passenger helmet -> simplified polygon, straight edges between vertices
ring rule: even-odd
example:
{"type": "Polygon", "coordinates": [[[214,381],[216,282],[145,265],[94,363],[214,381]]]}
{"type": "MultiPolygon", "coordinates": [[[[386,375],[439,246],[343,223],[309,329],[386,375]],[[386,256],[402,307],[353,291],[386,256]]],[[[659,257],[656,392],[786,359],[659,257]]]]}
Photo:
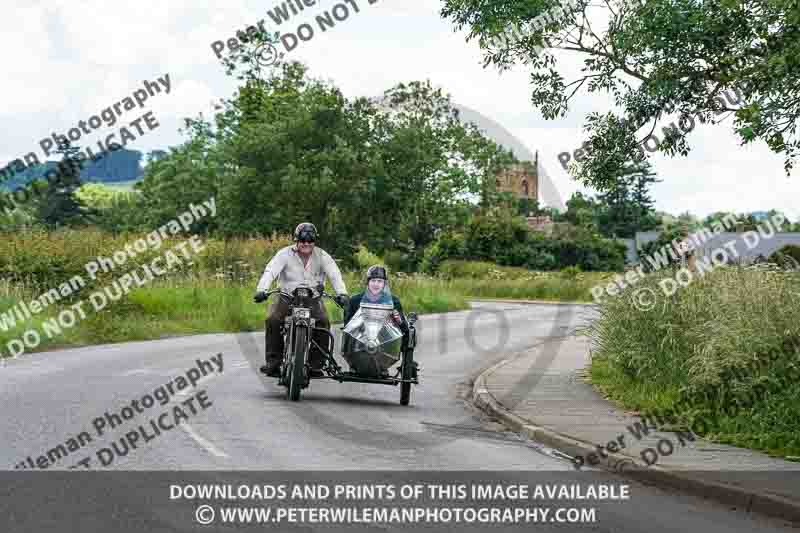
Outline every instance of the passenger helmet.
{"type": "Polygon", "coordinates": [[[293,237],[295,242],[301,240],[316,241],[318,236],[316,227],[311,223],[305,222],[301,223],[295,228],[293,237]]]}
{"type": "Polygon", "coordinates": [[[385,267],[378,265],[373,265],[368,269],[367,274],[367,283],[372,279],[382,279],[388,281],[387,273],[385,267]]]}

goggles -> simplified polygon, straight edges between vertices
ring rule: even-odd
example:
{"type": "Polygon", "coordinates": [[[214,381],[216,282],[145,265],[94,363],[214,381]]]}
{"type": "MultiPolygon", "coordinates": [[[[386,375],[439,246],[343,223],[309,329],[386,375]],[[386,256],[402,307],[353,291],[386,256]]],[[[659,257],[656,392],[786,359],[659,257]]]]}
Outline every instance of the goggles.
{"type": "Polygon", "coordinates": [[[304,230],[299,233],[298,238],[298,242],[303,243],[315,243],[315,238],[314,233],[310,231],[304,230]]]}

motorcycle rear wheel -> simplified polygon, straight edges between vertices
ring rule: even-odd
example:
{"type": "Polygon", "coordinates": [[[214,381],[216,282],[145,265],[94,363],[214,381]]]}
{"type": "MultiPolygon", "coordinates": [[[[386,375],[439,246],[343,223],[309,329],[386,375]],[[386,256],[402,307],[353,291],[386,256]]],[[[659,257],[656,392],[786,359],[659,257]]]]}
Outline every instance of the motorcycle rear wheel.
{"type": "MultiPolygon", "coordinates": [[[[413,376],[413,353],[411,350],[407,350],[403,357],[402,369],[401,376],[403,380],[410,380],[413,376]]],[[[411,383],[405,381],[401,383],[401,391],[400,404],[404,406],[408,405],[410,401],[411,383]]]]}

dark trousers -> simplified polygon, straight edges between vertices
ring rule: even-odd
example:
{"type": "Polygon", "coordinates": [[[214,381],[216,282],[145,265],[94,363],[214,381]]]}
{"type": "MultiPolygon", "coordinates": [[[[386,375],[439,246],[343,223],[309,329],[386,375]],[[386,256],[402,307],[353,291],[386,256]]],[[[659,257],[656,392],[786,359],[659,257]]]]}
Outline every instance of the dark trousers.
{"type": "MultiPolygon", "coordinates": [[[[291,311],[288,300],[284,296],[280,296],[272,305],[265,322],[266,344],[265,360],[282,359],[284,346],[283,337],[280,331],[281,326],[291,311]]],[[[315,326],[330,331],[330,323],[322,300],[316,300],[311,307],[311,317],[315,319],[315,326]]],[[[313,345],[309,355],[312,366],[317,367],[321,366],[324,356],[313,345]]],[[[323,331],[313,331],[313,338],[318,345],[327,347],[329,343],[329,338],[323,331]]]]}

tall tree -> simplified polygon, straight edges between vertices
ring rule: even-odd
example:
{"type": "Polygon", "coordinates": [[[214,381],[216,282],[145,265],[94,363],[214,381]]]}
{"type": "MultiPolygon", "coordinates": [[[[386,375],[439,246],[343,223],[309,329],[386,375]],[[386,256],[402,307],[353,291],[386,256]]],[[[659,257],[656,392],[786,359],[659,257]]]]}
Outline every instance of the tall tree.
{"type": "Polygon", "coordinates": [[[616,181],[612,182],[607,191],[598,194],[598,200],[601,205],[601,212],[598,224],[601,233],[606,236],[615,237],[632,238],[637,231],[647,231],[658,226],[658,221],[653,208],[654,203],[649,192],[649,187],[660,180],[655,179],[656,174],[650,170],[650,166],[645,163],[629,163],[618,173],[616,181]]]}
{"type": "Polygon", "coordinates": [[[604,92],[612,96],[621,113],[591,114],[587,120],[587,155],[577,170],[576,176],[600,190],[626,162],[640,157],[639,145],[671,114],[677,124],[656,148],[669,155],[687,154],[690,148],[686,138],[698,119],[701,123],[714,122],[721,113],[735,113],[734,129],[744,144],[761,139],[774,151],[785,155],[785,168],[788,175],[800,148],[797,126],[800,115],[800,11],[795,0],[603,0],[599,2],[576,0],[564,5],[560,0],[444,0],[442,16],[451,19],[459,29],[466,26],[486,51],[486,64],[495,64],[504,70],[519,61],[531,68],[532,100],[549,120],[565,114],[574,98],[583,90],[590,93],[604,92]],[[574,67],[560,64],[552,50],[579,56],[584,61],[580,76],[570,82],[564,78],[574,67]],[[494,39],[514,27],[523,28],[516,39],[494,39]],[[740,90],[742,103],[721,98],[740,90]],[[542,45],[550,48],[540,54],[542,45]]]}
{"type": "MultiPolygon", "coordinates": [[[[44,190],[35,200],[36,217],[41,223],[50,228],[68,225],[77,225],[85,223],[90,220],[93,213],[75,194],[81,183],[80,178],[81,162],[76,156],[81,149],[71,146],[69,141],[60,144],[56,152],[63,155],[58,165],[56,179],[48,180],[44,190]]],[[[42,182],[38,181],[37,185],[42,186],[42,182]]]]}
{"type": "Polygon", "coordinates": [[[585,228],[595,231],[599,231],[599,218],[601,207],[590,195],[586,195],[577,190],[569,199],[566,203],[567,211],[557,218],[557,221],[568,222],[574,226],[585,228]]]}
{"type": "Polygon", "coordinates": [[[394,86],[379,100],[347,99],[334,84],[312,78],[300,63],[282,63],[263,77],[247,76],[234,97],[221,102],[212,122],[201,118],[187,120],[188,141],[165,157],[148,165],[140,188],[149,212],[159,220],[189,201],[198,201],[211,194],[217,195],[218,216],[208,228],[235,235],[291,231],[298,222],[308,219],[316,224],[322,236],[321,244],[341,257],[349,257],[360,242],[376,251],[399,250],[419,257],[438,229],[462,220],[469,213],[471,196],[479,195],[481,186],[503,165],[513,161],[511,155],[481,135],[476,126],[462,124],[448,96],[424,81],[394,86]]]}
{"type": "Polygon", "coordinates": [[[380,149],[384,172],[391,197],[398,203],[396,212],[399,224],[393,228],[390,245],[418,252],[432,241],[437,231],[449,226],[461,224],[471,213],[477,200],[487,201],[495,189],[495,177],[502,168],[515,162],[511,154],[483,136],[476,124],[463,124],[448,95],[428,82],[412,82],[394,87],[386,92],[382,103],[388,112],[383,115],[380,149]]]}

